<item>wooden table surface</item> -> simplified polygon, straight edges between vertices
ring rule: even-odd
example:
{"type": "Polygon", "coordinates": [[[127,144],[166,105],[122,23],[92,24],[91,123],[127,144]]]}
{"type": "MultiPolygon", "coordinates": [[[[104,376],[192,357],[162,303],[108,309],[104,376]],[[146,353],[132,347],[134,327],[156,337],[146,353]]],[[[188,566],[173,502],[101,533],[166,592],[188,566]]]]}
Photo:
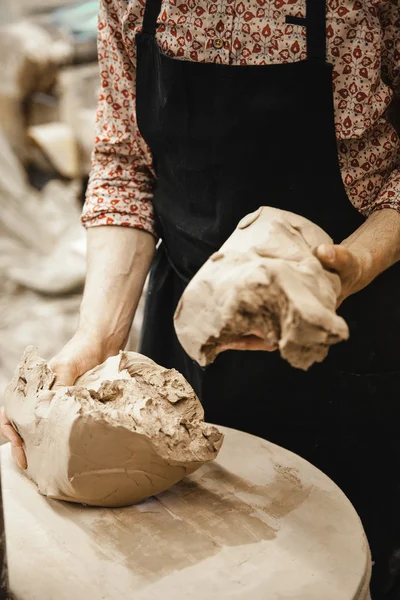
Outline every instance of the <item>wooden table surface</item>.
{"type": "Polygon", "coordinates": [[[293,454],[258,438],[236,431],[221,428],[227,436],[217,461],[204,467],[166,492],[136,506],[120,509],[91,508],[47,499],[38,494],[35,486],[14,466],[8,445],[2,447],[2,478],[10,585],[14,600],[190,600],[231,598],[238,600],[366,600],[370,573],[370,555],[361,524],[352,506],[339,489],[317,469],[293,454]]]}

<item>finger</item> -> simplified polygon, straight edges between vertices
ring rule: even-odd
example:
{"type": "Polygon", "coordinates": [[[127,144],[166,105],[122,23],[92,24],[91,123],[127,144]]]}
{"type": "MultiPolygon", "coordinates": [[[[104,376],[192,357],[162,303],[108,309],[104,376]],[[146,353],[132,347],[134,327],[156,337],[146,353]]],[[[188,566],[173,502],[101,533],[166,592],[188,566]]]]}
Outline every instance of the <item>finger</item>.
{"type": "Polygon", "coordinates": [[[9,441],[14,445],[22,447],[23,443],[21,438],[15,429],[12,425],[7,416],[3,407],[0,414],[0,430],[2,435],[9,441]]]}
{"type": "Polygon", "coordinates": [[[4,426],[4,425],[9,424],[9,421],[5,413],[5,410],[3,406],[0,410],[0,430],[2,430],[4,426]]]}
{"type": "Polygon", "coordinates": [[[12,423],[6,423],[2,425],[1,430],[2,435],[14,446],[19,447],[23,447],[23,443],[21,438],[14,428],[11,424],[12,423]]]}
{"type": "Polygon", "coordinates": [[[246,337],[253,336],[260,338],[262,340],[264,340],[264,336],[263,332],[259,329],[254,329],[249,332],[246,337]]]}
{"type": "Polygon", "coordinates": [[[245,336],[227,344],[223,344],[218,347],[218,351],[221,352],[227,350],[251,350],[274,351],[278,347],[267,343],[259,337],[254,335],[248,335],[250,336],[245,336]]]}
{"type": "Polygon", "coordinates": [[[11,448],[11,453],[14,459],[17,463],[20,468],[24,470],[28,469],[27,468],[27,462],[25,453],[22,447],[20,447],[12,445],[11,448]]]}
{"type": "Polygon", "coordinates": [[[21,438],[15,430],[8,419],[3,408],[0,414],[0,429],[2,434],[11,444],[11,449],[12,455],[21,469],[27,469],[27,462],[25,453],[23,447],[23,442],[21,438]]]}

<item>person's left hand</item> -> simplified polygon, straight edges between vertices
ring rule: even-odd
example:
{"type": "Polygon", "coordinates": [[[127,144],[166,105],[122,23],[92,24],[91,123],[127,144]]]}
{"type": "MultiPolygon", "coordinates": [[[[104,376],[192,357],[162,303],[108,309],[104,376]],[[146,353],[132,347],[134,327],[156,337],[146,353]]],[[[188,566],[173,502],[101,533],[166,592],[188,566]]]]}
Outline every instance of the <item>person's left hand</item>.
{"type": "Polygon", "coordinates": [[[14,459],[18,465],[22,469],[27,469],[27,462],[23,442],[21,438],[7,417],[3,406],[0,410],[0,427],[1,433],[6,440],[11,443],[11,452],[14,459]]]}
{"type": "Polygon", "coordinates": [[[337,273],[341,279],[342,290],[338,299],[338,306],[347,297],[359,291],[368,285],[380,274],[400,260],[400,211],[390,208],[383,208],[375,210],[357,230],[339,245],[322,244],[313,251],[315,255],[326,269],[337,273]]]}
{"type": "Polygon", "coordinates": [[[369,252],[351,249],[343,245],[330,245],[324,244],[316,247],[315,254],[325,269],[335,272],[339,275],[341,282],[341,292],[338,298],[337,307],[349,296],[360,290],[368,284],[372,280],[371,267],[371,258],[369,252]]]}

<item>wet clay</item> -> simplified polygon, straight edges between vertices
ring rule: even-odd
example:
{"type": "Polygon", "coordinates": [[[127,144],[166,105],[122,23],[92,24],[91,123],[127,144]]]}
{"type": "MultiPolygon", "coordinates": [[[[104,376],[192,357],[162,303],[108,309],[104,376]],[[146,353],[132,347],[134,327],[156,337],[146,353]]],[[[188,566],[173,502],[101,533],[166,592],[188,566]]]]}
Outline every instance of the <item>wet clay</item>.
{"type": "Polygon", "coordinates": [[[306,370],[315,362],[321,362],[326,356],[331,345],[347,339],[349,334],[347,324],[335,311],[341,287],[339,276],[323,268],[313,251],[319,244],[331,244],[332,240],[321,228],[304,218],[289,212],[269,207],[262,207],[257,211],[245,217],[231,236],[218,252],[213,255],[197,273],[184,292],[175,314],[175,329],[180,342],[187,353],[202,366],[213,362],[221,347],[241,337],[257,333],[269,345],[278,347],[282,357],[295,367],[306,370]]]}
{"type": "Polygon", "coordinates": [[[204,423],[204,412],[193,390],[179,372],[162,368],[146,357],[132,352],[122,352],[79,378],[73,387],[62,387],[52,392],[55,375],[33,347],[26,350],[11,382],[5,391],[5,407],[7,414],[24,441],[28,464],[27,474],[37,485],[40,493],[51,498],[92,505],[119,507],[133,504],[167,489],[204,464],[215,459],[222,444],[223,436],[215,427],[204,423]]]}

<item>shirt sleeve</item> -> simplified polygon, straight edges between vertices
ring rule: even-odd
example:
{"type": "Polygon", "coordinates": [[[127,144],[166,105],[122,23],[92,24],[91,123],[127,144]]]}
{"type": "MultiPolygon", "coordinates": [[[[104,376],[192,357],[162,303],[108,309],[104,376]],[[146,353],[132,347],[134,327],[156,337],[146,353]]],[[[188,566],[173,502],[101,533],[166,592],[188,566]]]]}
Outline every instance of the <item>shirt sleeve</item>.
{"type": "Polygon", "coordinates": [[[338,151],[343,180],[349,197],[358,210],[366,217],[376,210],[387,208],[395,209],[400,212],[400,138],[393,125],[400,125],[400,12],[398,6],[398,0],[388,0],[383,3],[379,13],[382,36],[382,44],[381,67],[382,77],[393,93],[393,99],[389,110],[361,137],[338,141],[338,151]]]}
{"type": "Polygon", "coordinates": [[[382,74],[389,82],[396,96],[400,98],[400,8],[397,0],[391,0],[385,2],[380,14],[380,19],[383,37],[382,42],[382,74]]]}
{"type": "MultiPolygon", "coordinates": [[[[382,76],[391,88],[394,96],[391,106],[388,112],[388,118],[396,127],[400,134],[400,13],[398,0],[390,0],[384,4],[380,14],[380,18],[382,30],[382,76]]],[[[370,207],[369,212],[385,208],[392,208],[400,211],[400,143],[398,135],[393,131],[392,141],[396,144],[396,151],[393,155],[394,158],[392,167],[388,172],[382,187],[375,200],[370,207]]]]}
{"type": "Polygon", "coordinates": [[[92,167],[82,215],[82,223],[87,227],[103,225],[117,225],[143,229],[155,235],[152,200],[155,179],[150,151],[141,136],[137,127],[135,90],[136,80],[136,53],[134,40],[138,21],[142,21],[142,9],[140,0],[133,0],[133,7],[129,12],[130,23],[124,23],[126,8],[125,0],[100,0],[98,36],[98,51],[101,80],[101,89],[97,110],[95,143],[92,159],[92,167]],[[129,29],[129,42],[124,42],[122,24],[129,29]]]}

